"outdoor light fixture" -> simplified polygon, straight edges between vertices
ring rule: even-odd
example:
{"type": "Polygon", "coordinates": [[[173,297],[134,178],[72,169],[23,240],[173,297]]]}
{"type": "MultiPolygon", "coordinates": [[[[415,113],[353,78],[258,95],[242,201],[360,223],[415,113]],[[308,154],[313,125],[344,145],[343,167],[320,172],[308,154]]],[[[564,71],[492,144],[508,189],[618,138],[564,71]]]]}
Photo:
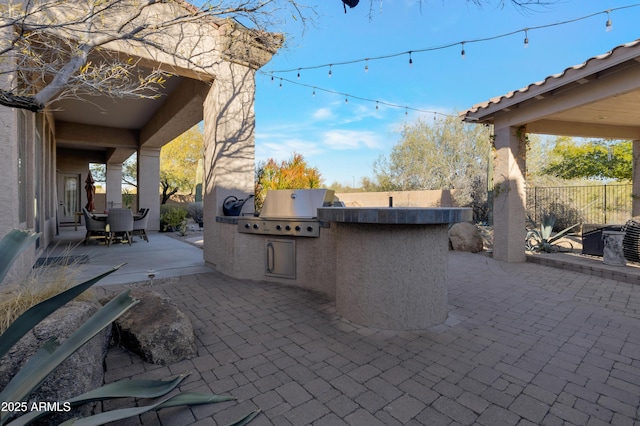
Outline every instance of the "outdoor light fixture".
{"type": "Polygon", "coordinates": [[[328,77],[331,78],[332,74],[332,65],[330,64],[329,66],[328,77]]]}
{"type": "Polygon", "coordinates": [[[347,7],[348,5],[351,9],[352,8],[358,5],[359,1],[360,0],[342,0],[344,8],[345,14],[347,11],[346,5],[347,7]]]}
{"type": "Polygon", "coordinates": [[[409,53],[409,65],[412,66],[413,64],[412,56],[412,52],[411,51],[407,52],[409,53]]]}
{"type": "Polygon", "coordinates": [[[461,42],[462,49],[461,52],[461,58],[464,59],[466,58],[466,53],[464,47],[464,42],[461,42]]]}
{"type": "Polygon", "coordinates": [[[369,69],[368,64],[368,59],[369,58],[365,59],[365,66],[364,68],[365,72],[368,72],[369,69]]]}
{"type": "Polygon", "coordinates": [[[529,47],[528,30],[528,29],[523,30],[525,31],[524,48],[528,48],[529,47]]]}
{"type": "Polygon", "coordinates": [[[610,10],[608,10],[606,11],[607,15],[606,28],[606,32],[608,32],[612,31],[612,22],[610,18],[610,10]]]}

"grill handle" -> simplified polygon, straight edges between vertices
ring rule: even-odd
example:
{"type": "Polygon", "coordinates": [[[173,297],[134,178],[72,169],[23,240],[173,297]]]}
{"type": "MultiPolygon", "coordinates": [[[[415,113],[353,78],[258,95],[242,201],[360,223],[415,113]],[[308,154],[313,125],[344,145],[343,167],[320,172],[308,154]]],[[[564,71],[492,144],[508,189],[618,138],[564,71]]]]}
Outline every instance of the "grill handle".
{"type": "Polygon", "coordinates": [[[275,267],[275,261],[274,248],[273,244],[270,242],[268,243],[267,244],[267,273],[273,273],[273,271],[275,267]]]}

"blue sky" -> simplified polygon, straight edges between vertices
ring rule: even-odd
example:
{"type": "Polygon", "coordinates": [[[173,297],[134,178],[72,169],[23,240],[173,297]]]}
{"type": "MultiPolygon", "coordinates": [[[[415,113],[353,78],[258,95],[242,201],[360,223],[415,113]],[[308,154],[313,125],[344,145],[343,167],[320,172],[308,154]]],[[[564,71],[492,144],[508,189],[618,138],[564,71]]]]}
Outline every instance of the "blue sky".
{"type": "Polygon", "coordinates": [[[274,159],[281,160],[291,157],[294,151],[302,154],[310,165],[319,169],[327,186],[335,181],[347,185],[358,184],[363,177],[373,177],[372,164],[381,155],[388,155],[399,140],[401,127],[418,119],[433,120],[434,113],[456,114],[490,98],[518,89],[610,50],[616,46],[640,38],[640,4],[630,0],[558,0],[555,5],[524,12],[508,3],[505,7],[485,6],[480,8],[465,0],[423,0],[421,7],[418,0],[374,0],[373,16],[369,20],[369,0],[361,0],[359,5],[345,14],[340,0],[317,0],[315,24],[302,31],[298,21],[277,29],[288,34],[286,46],[256,76],[256,160],[274,159]],[[329,66],[316,69],[303,68],[395,54],[412,51],[410,66],[408,54],[386,59],[368,61],[368,72],[364,62],[332,66],[329,78],[329,66]],[[529,46],[524,48],[525,31],[484,42],[471,41],[498,36],[531,27],[528,32],[529,46]],[[396,108],[357,99],[326,92],[322,89],[406,107],[396,108]],[[534,28],[592,15],[598,15],[572,23],[539,29],[534,28]],[[613,31],[605,31],[606,13],[596,14],[609,9],[613,31]],[[455,46],[425,52],[415,51],[449,45],[455,46]],[[464,60],[461,55],[461,41],[466,41],[464,60]],[[638,5],[621,10],[615,8],[638,5]],[[289,69],[293,72],[275,72],[289,69]]]}

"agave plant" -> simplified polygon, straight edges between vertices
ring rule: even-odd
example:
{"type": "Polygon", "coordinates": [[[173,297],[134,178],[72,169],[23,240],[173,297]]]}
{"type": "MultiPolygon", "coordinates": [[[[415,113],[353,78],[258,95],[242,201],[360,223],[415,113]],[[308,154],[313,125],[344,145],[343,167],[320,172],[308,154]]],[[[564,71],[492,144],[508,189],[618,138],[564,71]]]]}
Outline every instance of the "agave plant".
{"type": "Polygon", "coordinates": [[[553,230],[556,220],[555,214],[544,214],[539,229],[536,229],[528,231],[526,236],[525,245],[526,249],[535,252],[544,252],[549,253],[561,251],[569,251],[573,248],[562,247],[554,243],[566,235],[572,229],[580,224],[576,224],[564,229],[552,236],[553,230]]]}
{"type": "MultiPolygon", "coordinates": [[[[46,342],[24,365],[0,393],[0,401],[9,401],[19,404],[25,404],[30,394],[35,391],[51,372],[85,343],[125,312],[137,303],[126,290],[114,298],[97,312],[66,339],[59,344],[54,338],[46,342]]],[[[175,389],[187,375],[181,375],[169,380],[125,380],[112,383],[90,391],[64,402],[71,407],[86,403],[116,398],[162,398],[145,406],[117,409],[78,419],[70,419],[62,425],[98,425],[140,415],[148,411],[177,406],[203,404],[233,400],[233,396],[187,392],[164,398],[162,397],[175,389]]],[[[120,265],[108,271],[58,294],[32,307],[16,319],[0,337],[0,359],[4,356],[19,340],[46,317],[105,277],[118,269],[120,265]]],[[[18,255],[37,239],[38,235],[23,231],[13,230],[0,241],[0,283],[4,279],[11,265],[18,255]]],[[[14,419],[16,413],[3,411],[0,414],[0,425],[14,426],[26,425],[50,413],[46,411],[31,411],[14,419]]],[[[255,410],[231,425],[244,425],[257,416],[260,410],[255,410]]]]}

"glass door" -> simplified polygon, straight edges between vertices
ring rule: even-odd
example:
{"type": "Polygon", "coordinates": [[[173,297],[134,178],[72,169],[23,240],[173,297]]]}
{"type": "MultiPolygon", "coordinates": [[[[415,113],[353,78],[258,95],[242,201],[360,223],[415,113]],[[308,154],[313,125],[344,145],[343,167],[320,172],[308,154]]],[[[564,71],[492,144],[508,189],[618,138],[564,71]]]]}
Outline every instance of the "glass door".
{"type": "Polygon", "coordinates": [[[69,223],[74,222],[75,217],[75,213],[80,211],[80,176],[73,174],[63,174],[59,176],[58,188],[59,200],[59,219],[60,223],[69,223]]]}

